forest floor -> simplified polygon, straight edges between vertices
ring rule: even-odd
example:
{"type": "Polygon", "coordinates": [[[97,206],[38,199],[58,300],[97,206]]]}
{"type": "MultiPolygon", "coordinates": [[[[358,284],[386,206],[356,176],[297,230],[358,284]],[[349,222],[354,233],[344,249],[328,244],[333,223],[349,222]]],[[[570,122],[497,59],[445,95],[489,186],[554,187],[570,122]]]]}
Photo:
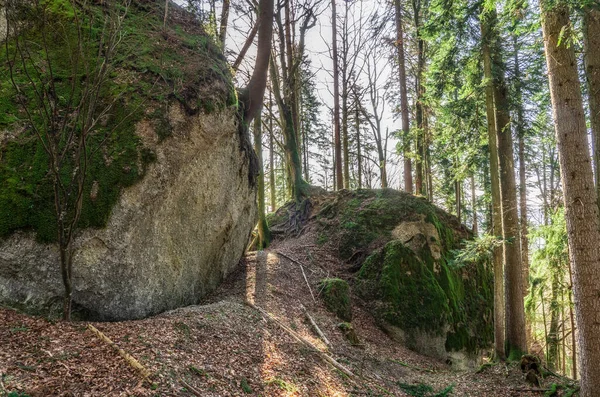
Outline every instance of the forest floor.
{"type": "Polygon", "coordinates": [[[92,324],[138,361],[152,374],[146,381],[112,348],[88,329],[86,322],[56,322],[40,317],[27,316],[10,309],[0,308],[0,396],[244,396],[249,395],[272,396],[539,396],[561,379],[549,377],[538,390],[528,384],[517,365],[494,364],[477,371],[456,372],[444,363],[415,353],[393,341],[377,327],[371,315],[363,309],[359,300],[353,300],[353,326],[361,343],[353,346],[338,327],[340,320],[326,310],[319,298],[318,281],[327,276],[340,276],[338,261],[317,246],[288,240],[275,243],[268,251],[247,254],[238,268],[203,305],[186,307],[143,320],[92,324]],[[349,377],[325,361],[322,355],[292,336],[290,330],[323,351],[354,374],[349,377]],[[315,334],[303,311],[303,305],[330,342],[330,348],[315,334]]]}

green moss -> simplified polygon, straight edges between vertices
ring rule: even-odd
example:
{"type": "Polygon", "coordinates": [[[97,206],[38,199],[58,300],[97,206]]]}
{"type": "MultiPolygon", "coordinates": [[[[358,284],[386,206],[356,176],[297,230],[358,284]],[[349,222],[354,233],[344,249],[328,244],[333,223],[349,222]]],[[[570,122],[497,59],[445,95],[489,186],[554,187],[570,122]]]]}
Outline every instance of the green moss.
{"type": "Polygon", "coordinates": [[[364,189],[353,191],[346,191],[338,193],[333,200],[323,205],[317,216],[323,226],[329,234],[340,235],[339,254],[342,259],[346,260],[352,257],[356,252],[373,250],[373,244],[380,246],[391,239],[391,233],[397,225],[404,221],[416,221],[425,216],[426,221],[433,223],[437,222],[444,233],[439,233],[451,245],[454,238],[453,230],[441,227],[443,220],[447,219],[448,215],[424,199],[391,189],[374,190],[364,189]]]}
{"type": "Polygon", "coordinates": [[[395,240],[390,242],[381,250],[371,255],[364,263],[358,275],[361,294],[367,298],[374,298],[383,302],[377,314],[381,319],[406,331],[420,329],[442,334],[448,319],[449,310],[446,296],[436,279],[429,264],[423,262],[414,252],[399,241],[395,240]]]}
{"type": "Polygon", "coordinates": [[[377,306],[377,317],[404,330],[410,336],[425,331],[446,336],[446,350],[463,350],[474,352],[491,344],[493,332],[492,317],[493,287],[491,283],[491,273],[484,263],[475,263],[461,267],[450,266],[444,258],[436,261],[432,258],[429,247],[425,246],[418,254],[395,239],[369,256],[358,273],[357,291],[363,298],[380,302],[377,306]]]}
{"type": "Polygon", "coordinates": [[[321,295],[328,310],[337,315],[341,319],[345,321],[352,321],[352,312],[350,296],[350,289],[348,283],[344,280],[336,278],[328,278],[321,280],[320,285],[321,295]]]}
{"type": "MultiPolygon", "coordinates": [[[[104,227],[123,189],[139,181],[144,174],[146,166],[157,160],[154,151],[144,147],[135,132],[136,123],[143,119],[151,120],[160,142],[172,134],[167,115],[169,103],[177,99],[190,115],[199,111],[210,112],[238,103],[226,62],[219,49],[190,16],[179,11],[173,12],[167,32],[163,33],[161,5],[156,2],[132,3],[123,25],[122,38],[110,68],[109,80],[100,92],[98,112],[113,104],[92,135],[88,144],[91,157],[88,163],[82,210],[79,227],[104,227]]],[[[48,170],[48,156],[31,128],[25,128],[30,122],[23,108],[16,100],[16,92],[11,82],[8,65],[0,64],[0,131],[12,131],[15,135],[0,142],[0,239],[19,229],[34,230],[39,241],[50,242],[56,240],[56,224],[52,183],[48,170]]],[[[44,25],[35,25],[40,18],[29,16],[24,8],[24,19],[32,22],[27,37],[30,43],[40,42],[43,28],[49,35],[48,56],[53,67],[53,75],[60,106],[65,106],[73,82],[76,87],[75,96],[79,95],[86,77],[82,71],[74,74],[70,48],[77,48],[77,32],[73,20],[76,10],[65,0],[44,1],[48,14],[44,25]]],[[[84,53],[92,58],[96,54],[101,35],[104,10],[99,5],[77,12],[90,37],[84,44],[84,53]]],[[[13,75],[26,102],[31,104],[29,109],[36,125],[42,126],[44,121],[25,73],[17,71],[13,75]]],[[[73,166],[67,162],[62,171],[65,181],[69,181],[73,166]]],[[[0,46],[0,58],[6,59],[6,46],[0,46]]],[[[8,43],[8,51],[14,54],[15,43],[8,43]]],[[[39,79],[46,80],[50,77],[41,74],[39,79]]]]}

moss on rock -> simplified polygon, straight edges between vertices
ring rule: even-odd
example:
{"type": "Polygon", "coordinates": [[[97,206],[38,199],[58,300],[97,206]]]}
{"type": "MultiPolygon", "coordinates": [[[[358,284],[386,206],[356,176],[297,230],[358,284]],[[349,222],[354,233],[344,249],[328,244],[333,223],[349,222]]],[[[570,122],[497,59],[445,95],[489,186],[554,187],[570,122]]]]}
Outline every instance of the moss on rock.
{"type": "Polygon", "coordinates": [[[320,285],[321,295],[328,310],[337,315],[341,319],[348,322],[352,320],[352,312],[350,296],[350,289],[347,281],[337,278],[328,278],[321,280],[320,285]]]}
{"type": "Polygon", "coordinates": [[[372,254],[364,263],[358,275],[358,284],[360,294],[367,298],[379,300],[381,304],[377,309],[377,316],[391,324],[399,327],[405,331],[419,329],[441,333],[445,332],[445,326],[448,321],[449,310],[447,297],[433,274],[432,263],[426,263],[400,241],[395,240],[390,242],[382,249],[372,254]]]}
{"type": "Polygon", "coordinates": [[[456,219],[430,203],[426,199],[391,189],[372,190],[368,189],[361,189],[354,191],[343,191],[327,198],[316,215],[318,221],[330,234],[339,236],[339,257],[345,261],[351,258],[357,253],[371,251],[382,246],[392,238],[392,232],[400,223],[408,221],[417,221],[423,219],[435,225],[442,240],[441,243],[445,249],[455,248],[454,241],[467,236],[468,232],[456,219]]]}
{"type": "MultiPolygon", "coordinates": [[[[216,110],[236,104],[237,100],[226,61],[218,48],[191,15],[176,6],[171,12],[167,30],[163,32],[161,1],[133,2],[123,24],[122,38],[111,64],[109,80],[100,92],[98,112],[111,108],[101,119],[89,142],[91,156],[88,164],[83,206],[79,227],[104,227],[122,189],[140,181],[148,165],[157,159],[155,153],[136,133],[136,124],[143,119],[150,120],[159,142],[168,137],[171,131],[168,115],[169,104],[179,102],[189,114],[216,110]]],[[[18,104],[7,63],[0,65],[0,187],[0,239],[19,229],[34,230],[39,241],[51,242],[56,240],[56,219],[51,177],[48,172],[48,156],[31,128],[27,127],[30,122],[23,108],[18,104]]],[[[67,99],[73,82],[79,87],[86,78],[82,70],[73,76],[72,54],[68,53],[68,48],[77,48],[77,31],[74,23],[75,11],[70,2],[63,0],[47,1],[47,15],[43,26],[33,22],[38,18],[33,16],[27,21],[32,21],[26,37],[31,43],[40,42],[43,29],[53,35],[48,42],[48,58],[53,67],[53,83],[60,98],[59,105],[67,99]]],[[[84,10],[77,9],[81,23],[89,25],[91,39],[83,45],[89,54],[95,54],[102,36],[103,6],[90,6],[84,10]]],[[[20,73],[18,64],[12,75],[28,103],[37,104],[25,73],[20,73]]],[[[43,125],[42,112],[33,112],[34,123],[43,125]]],[[[72,165],[67,162],[63,171],[66,181],[72,172],[72,165]]],[[[7,46],[1,46],[0,58],[6,58],[7,46]]],[[[8,42],[8,51],[14,52],[14,43],[8,42]]]]}

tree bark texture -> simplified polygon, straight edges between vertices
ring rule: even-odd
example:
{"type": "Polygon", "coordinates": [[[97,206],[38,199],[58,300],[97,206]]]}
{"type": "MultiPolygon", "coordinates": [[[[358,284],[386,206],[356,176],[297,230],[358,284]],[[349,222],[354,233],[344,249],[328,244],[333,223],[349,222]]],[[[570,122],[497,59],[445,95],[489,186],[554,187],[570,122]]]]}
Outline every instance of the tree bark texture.
{"type": "Polygon", "coordinates": [[[580,397],[593,397],[600,389],[600,372],[597,367],[600,362],[600,269],[600,237],[597,199],[591,161],[588,150],[586,125],[574,46],[558,45],[559,38],[563,27],[570,26],[569,10],[566,5],[542,2],[542,24],[549,80],[562,181],[570,258],[572,269],[574,302],[578,330],[579,366],[581,377],[580,397]]]}

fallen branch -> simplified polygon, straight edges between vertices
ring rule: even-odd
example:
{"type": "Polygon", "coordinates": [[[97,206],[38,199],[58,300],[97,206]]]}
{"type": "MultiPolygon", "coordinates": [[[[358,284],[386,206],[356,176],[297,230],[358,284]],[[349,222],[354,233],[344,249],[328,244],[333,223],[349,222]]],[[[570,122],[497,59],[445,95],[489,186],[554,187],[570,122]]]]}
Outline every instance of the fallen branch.
{"type": "Polygon", "coordinates": [[[310,315],[307,310],[302,304],[301,307],[312,326],[315,331],[327,346],[331,346],[331,345],[329,341],[324,334],[320,329],[314,320],[310,315]]]}
{"type": "Polygon", "coordinates": [[[186,388],[186,390],[190,392],[194,395],[198,397],[203,397],[204,395],[199,391],[190,385],[182,379],[180,379],[180,383],[186,388]]]}
{"type": "Polygon", "coordinates": [[[339,370],[347,376],[351,378],[355,376],[352,372],[334,359],[330,356],[319,349],[310,342],[304,339],[304,338],[281,322],[272,315],[263,309],[249,302],[246,302],[247,305],[258,311],[264,315],[264,316],[278,325],[291,336],[299,342],[307,347],[311,350],[318,354],[321,358],[329,363],[334,367],[339,370]]]}
{"type": "Polygon", "coordinates": [[[517,392],[529,392],[544,393],[549,391],[552,389],[538,388],[511,388],[510,390],[517,392]]]}
{"type": "Polygon", "coordinates": [[[116,350],[123,359],[142,376],[144,380],[148,381],[149,384],[153,383],[148,379],[152,374],[133,357],[125,351],[119,347],[109,338],[94,326],[88,323],[87,328],[90,330],[100,339],[116,350]]]}
{"type": "Polygon", "coordinates": [[[275,251],[277,255],[279,255],[284,257],[300,266],[304,279],[307,285],[310,292],[312,299],[316,304],[316,300],[305,273],[302,263],[290,257],[289,256],[278,251],[275,251]]]}

